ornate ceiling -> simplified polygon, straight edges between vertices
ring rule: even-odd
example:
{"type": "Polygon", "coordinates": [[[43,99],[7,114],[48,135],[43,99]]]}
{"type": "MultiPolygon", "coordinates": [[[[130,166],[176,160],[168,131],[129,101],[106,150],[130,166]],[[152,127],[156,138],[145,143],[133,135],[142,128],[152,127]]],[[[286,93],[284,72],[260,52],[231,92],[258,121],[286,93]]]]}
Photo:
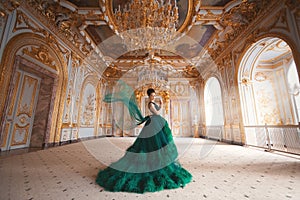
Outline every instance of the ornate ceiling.
{"type": "MultiPolygon", "coordinates": [[[[177,0],[177,4],[179,9],[179,24],[177,28],[179,36],[177,40],[164,49],[159,49],[154,52],[154,56],[161,58],[162,62],[172,66],[186,78],[198,78],[205,69],[213,62],[220,58],[231,44],[244,29],[262,12],[264,12],[266,6],[275,1],[271,0],[177,0]]],[[[104,75],[111,78],[120,76],[137,65],[143,62],[144,59],[148,57],[149,52],[142,50],[131,52],[127,52],[123,45],[121,40],[115,33],[118,24],[116,24],[112,13],[115,7],[125,4],[130,0],[28,0],[24,7],[34,14],[52,29],[56,29],[58,34],[61,34],[61,38],[69,44],[79,57],[91,57],[90,61],[98,71],[105,63],[110,67],[105,67],[105,71],[104,75]]],[[[269,50],[267,56],[271,56],[278,57],[278,51],[273,50],[269,50]]],[[[8,2],[6,6],[6,8],[10,9],[8,2]]]]}
{"type": "MultiPolygon", "coordinates": [[[[203,48],[211,39],[215,33],[218,27],[216,22],[219,20],[219,15],[224,12],[224,8],[234,1],[226,0],[205,0],[201,1],[197,0],[177,0],[177,4],[179,9],[179,24],[177,28],[179,34],[185,38],[176,42],[176,46],[173,45],[170,49],[164,49],[155,51],[155,56],[161,57],[163,61],[171,65],[186,77],[198,77],[199,73],[194,64],[190,62],[191,58],[197,56],[203,48]],[[206,15],[209,14],[209,19],[202,20],[199,15],[206,15]],[[216,12],[207,12],[203,14],[199,12],[206,9],[209,10],[216,10],[216,12]],[[201,7],[197,7],[200,2],[201,7]]],[[[68,5],[69,9],[74,9],[78,14],[83,13],[88,13],[88,15],[81,15],[80,17],[82,25],[81,28],[91,40],[101,51],[104,55],[104,58],[110,61],[111,65],[107,69],[104,75],[110,77],[119,76],[123,73],[126,72],[146,58],[149,53],[142,50],[133,52],[126,52],[115,32],[117,26],[114,22],[112,11],[119,5],[122,7],[131,0],[109,0],[111,1],[97,0],[86,1],[82,0],[68,0],[68,5]],[[101,15],[96,15],[97,11],[101,11],[101,15]]]]}

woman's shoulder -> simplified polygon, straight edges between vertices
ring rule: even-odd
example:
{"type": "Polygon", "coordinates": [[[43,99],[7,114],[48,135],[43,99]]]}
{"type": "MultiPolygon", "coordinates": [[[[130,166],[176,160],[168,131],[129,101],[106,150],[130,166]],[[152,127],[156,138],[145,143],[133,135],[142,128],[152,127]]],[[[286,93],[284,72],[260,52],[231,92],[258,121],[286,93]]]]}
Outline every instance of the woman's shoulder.
{"type": "Polygon", "coordinates": [[[150,108],[150,106],[152,103],[155,107],[156,105],[156,103],[155,102],[151,102],[151,100],[148,104],[148,108],[150,108]]]}

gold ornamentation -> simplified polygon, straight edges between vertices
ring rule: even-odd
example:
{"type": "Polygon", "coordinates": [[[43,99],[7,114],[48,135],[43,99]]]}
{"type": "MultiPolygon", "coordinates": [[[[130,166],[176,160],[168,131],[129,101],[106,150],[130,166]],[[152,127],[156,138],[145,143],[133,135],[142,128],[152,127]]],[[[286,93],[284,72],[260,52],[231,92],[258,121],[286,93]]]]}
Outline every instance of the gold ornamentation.
{"type": "MultiPolygon", "coordinates": [[[[0,6],[2,3],[3,9],[4,7],[7,11],[11,12],[16,9],[20,6],[20,1],[16,0],[3,0],[0,2],[0,6]]],[[[3,16],[5,15],[5,14],[2,10],[3,16]]]]}
{"type": "Polygon", "coordinates": [[[19,108],[19,114],[24,113],[29,114],[30,113],[30,109],[28,104],[25,103],[25,104],[20,105],[19,108]]]}
{"type": "MultiPolygon", "coordinates": [[[[19,65],[21,59],[16,56],[17,52],[25,46],[34,45],[34,46],[47,45],[45,38],[39,35],[30,33],[21,33],[23,34],[16,35],[6,47],[3,55],[0,67],[1,76],[0,79],[0,84],[2,88],[0,91],[0,96],[3,96],[5,98],[0,98],[0,112],[4,112],[4,104],[7,97],[8,92],[9,88],[9,78],[13,76],[13,69],[19,65]],[[11,59],[13,55],[15,59],[11,59]]],[[[51,117],[51,124],[49,124],[48,134],[45,137],[45,143],[60,142],[60,132],[62,121],[63,115],[64,103],[65,99],[60,97],[66,95],[67,83],[68,76],[67,71],[67,65],[65,60],[61,52],[52,45],[47,46],[49,52],[53,57],[55,59],[55,63],[57,63],[57,71],[60,71],[56,80],[57,89],[54,100],[52,109],[53,113],[51,117]]]]}
{"type": "Polygon", "coordinates": [[[36,59],[44,64],[49,66],[51,68],[55,70],[56,70],[56,64],[53,57],[50,55],[49,54],[48,50],[44,45],[40,45],[42,46],[36,47],[32,46],[30,51],[30,48],[27,48],[23,49],[23,53],[35,59],[36,59]]]}
{"type": "MultiPolygon", "coordinates": [[[[0,18],[4,18],[6,16],[6,12],[1,8],[0,9],[0,18]]],[[[2,25],[1,24],[1,26],[2,26],[2,25]]]]}
{"type": "Polygon", "coordinates": [[[122,72],[116,65],[112,65],[112,66],[107,67],[105,71],[103,72],[104,76],[106,76],[108,78],[120,78],[122,76],[122,72]]]}
{"type": "Polygon", "coordinates": [[[71,43],[70,47],[75,47],[75,51],[79,51],[81,54],[86,55],[92,50],[92,47],[80,33],[77,27],[81,23],[81,18],[74,12],[62,6],[57,2],[53,1],[41,0],[27,0],[25,7],[34,14],[39,14],[41,16],[37,16],[49,29],[55,31],[57,35],[61,36],[66,43],[70,42],[71,43]],[[41,17],[42,15],[45,19],[41,18],[41,17]]]}
{"type": "Polygon", "coordinates": [[[87,101],[85,107],[84,105],[83,119],[83,124],[86,125],[91,125],[91,122],[95,121],[94,116],[95,118],[95,98],[94,94],[89,94],[91,95],[87,96],[87,101]]]}
{"type": "Polygon", "coordinates": [[[188,65],[187,67],[183,69],[184,72],[186,77],[191,78],[197,78],[200,74],[198,70],[193,66],[192,65],[188,65]]]}
{"type": "Polygon", "coordinates": [[[81,57],[74,53],[72,53],[72,65],[73,63],[72,67],[76,68],[81,66],[83,62],[81,57]]]}
{"type": "Polygon", "coordinates": [[[138,83],[136,87],[139,88],[144,86],[147,85],[151,87],[158,88],[164,88],[168,89],[169,88],[168,83],[168,73],[170,69],[171,71],[173,67],[167,64],[165,64],[161,63],[161,58],[153,55],[144,60],[143,63],[145,63],[140,65],[135,68],[136,72],[137,70],[138,77],[137,81],[138,83]]]}
{"type": "Polygon", "coordinates": [[[63,55],[68,56],[68,52],[66,48],[59,44],[55,37],[56,36],[54,36],[46,30],[42,28],[37,24],[30,18],[25,14],[19,10],[17,10],[17,22],[14,27],[13,32],[20,30],[25,31],[23,30],[27,28],[29,29],[33,32],[35,33],[39,33],[43,35],[45,37],[44,40],[48,45],[54,48],[58,51],[62,53],[63,55]],[[24,28],[24,23],[27,26],[25,27],[24,28]]]}
{"type": "Polygon", "coordinates": [[[138,104],[139,107],[141,107],[141,98],[143,95],[143,94],[142,90],[136,90],[134,91],[136,99],[136,100],[138,104]]]}
{"type": "Polygon", "coordinates": [[[28,125],[24,127],[22,127],[22,128],[17,125],[15,125],[13,132],[11,146],[24,145],[26,144],[29,132],[29,125],[28,125]]]}
{"type": "Polygon", "coordinates": [[[176,0],[171,0],[163,2],[164,1],[159,2],[156,0],[133,0],[130,4],[126,5],[122,10],[119,4],[119,8],[114,11],[114,17],[117,25],[115,28],[115,33],[121,37],[128,50],[132,51],[138,49],[160,49],[167,45],[168,43],[176,37],[176,27],[178,23],[178,8],[176,4],[176,0]]]}
{"type": "Polygon", "coordinates": [[[169,91],[162,91],[159,93],[163,98],[163,99],[165,106],[165,111],[167,115],[169,112],[169,108],[170,96],[169,91]]]}
{"type": "MultiPolygon", "coordinates": [[[[194,20],[193,18],[194,14],[198,12],[200,8],[200,0],[186,0],[188,5],[187,14],[183,23],[179,29],[177,31],[182,33],[187,30],[189,25],[194,22],[196,18],[194,20]]],[[[104,17],[109,26],[115,31],[118,30],[118,25],[116,22],[114,14],[113,16],[112,0],[99,0],[101,10],[104,14],[104,17]]]]}
{"type": "Polygon", "coordinates": [[[204,23],[205,24],[211,21],[219,21],[221,17],[221,16],[223,13],[224,12],[223,9],[214,8],[214,10],[218,10],[218,13],[218,14],[215,14],[211,11],[213,10],[207,9],[203,9],[205,10],[201,9],[201,10],[207,12],[204,14],[197,14],[197,21],[203,21],[204,23]],[[219,12],[220,12],[221,12],[220,15],[219,12]]]}
{"type": "Polygon", "coordinates": [[[22,12],[23,11],[17,10],[17,20],[14,27],[13,32],[15,32],[19,30],[23,30],[27,28],[33,31],[34,32],[43,32],[43,30],[39,28],[37,24],[32,20],[27,17],[27,15],[22,12]],[[25,25],[27,26],[24,26],[25,25]]]}
{"type": "Polygon", "coordinates": [[[264,0],[258,1],[255,0],[250,2],[244,1],[237,6],[230,9],[229,12],[224,13],[219,22],[222,27],[226,28],[226,32],[224,32],[225,35],[223,40],[221,42],[220,37],[210,48],[209,46],[208,51],[214,60],[230,45],[231,45],[234,40],[240,35],[242,31],[244,31],[247,26],[268,7],[270,3],[268,0],[264,0]]]}
{"type": "Polygon", "coordinates": [[[250,79],[246,78],[243,78],[241,82],[243,84],[247,86],[251,83],[250,79]]]}
{"type": "Polygon", "coordinates": [[[266,74],[265,74],[262,72],[257,72],[255,75],[255,80],[259,82],[265,81],[267,78],[266,74]]]}

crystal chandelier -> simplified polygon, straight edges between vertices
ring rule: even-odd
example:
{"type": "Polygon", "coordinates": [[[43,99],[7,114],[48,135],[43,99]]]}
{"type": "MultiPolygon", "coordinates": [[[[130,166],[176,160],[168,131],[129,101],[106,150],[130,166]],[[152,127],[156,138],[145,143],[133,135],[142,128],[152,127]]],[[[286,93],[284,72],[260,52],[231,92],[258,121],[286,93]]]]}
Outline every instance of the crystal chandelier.
{"type": "Polygon", "coordinates": [[[154,88],[169,88],[168,81],[168,79],[169,71],[172,70],[172,66],[165,64],[162,63],[160,58],[150,54],[151,55],[144,60],[144,64],[141,65],[136,67],[135,69],[137,72],[137,77],[138,75],[137,82],[137,88],[149,87],[150,86],[154,88]]]}
{"type": "Polygon", "coordinates": [[[118,9],[115,9],[114,13],[116,21],[118,27],[116,32],[122,39],[123,43],[129,51],[144,49],[150,50],[151,49],[160,49],[168,44],[176,35],[176,27],[178,23],[178,8],[175,0],[166,0],[164,3],[164,0],[131,0],[131,3],[127,4],[122,10],[119,5],[118,9]]]}

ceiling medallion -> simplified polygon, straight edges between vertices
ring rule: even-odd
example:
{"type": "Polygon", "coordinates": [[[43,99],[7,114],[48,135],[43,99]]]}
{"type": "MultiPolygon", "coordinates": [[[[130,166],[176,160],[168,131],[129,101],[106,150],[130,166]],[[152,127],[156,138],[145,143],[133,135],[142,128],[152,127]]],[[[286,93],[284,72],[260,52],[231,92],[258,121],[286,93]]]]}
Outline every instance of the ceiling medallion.
{"type": "Polygon", "coordinates": [[[176,28],[178,24],[178,8],[175,0],[159,0],[132,0],[128,5],[127,3],[123,9],[120,6],[113,12],[117,26],[116,34],[122,38],[123,43],[127,48],[128,51],[131,51],[143,49],[149,50],[154,49],[161,49],[165,47],[169,42],[175,38],[176,34],[176,28]]]}

